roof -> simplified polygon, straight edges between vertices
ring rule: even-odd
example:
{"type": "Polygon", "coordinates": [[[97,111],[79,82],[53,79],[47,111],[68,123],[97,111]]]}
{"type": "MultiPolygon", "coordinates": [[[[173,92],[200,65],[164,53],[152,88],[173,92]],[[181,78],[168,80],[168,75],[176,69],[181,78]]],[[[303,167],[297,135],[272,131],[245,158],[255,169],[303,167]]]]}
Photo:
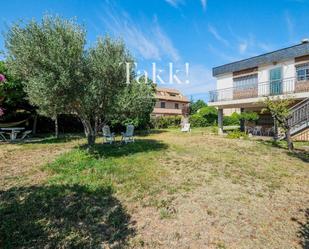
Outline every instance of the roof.
{"type": "Polygon", "coordinates": [[[165,92],[173,93],[180,94],[181,94],[179,90],[170,88],[166,88],[156,87],[156,91],[165,92]]]}
{"type": "Polygon", "coordinates": [[[278,50],[260,55],[246,59],[231,63],[216,67],[213,68],[213,76],[218,76],[218,75],[237,71],[244,70],[244,69],[257,67],[261,65],[268,64],[275,62],[282,61],[297,57],[303,56],[309,54],[309,43],[303,43],[289,47],[278,50]]]}
{"type": "Polygon", "coordinates": [[[157,87],[156,90],[156,98],[162,100],[170,101],[181,102],[189,103],[190,102],[188,98],[182,94],[179,90],[175,89],[165,88],[161,88],[157,87]],[[177,96],[172,96],[168,94],[174,94],[177,96]],[[164,94],[162,94],[158,93],[160,92],[164,94]]]}

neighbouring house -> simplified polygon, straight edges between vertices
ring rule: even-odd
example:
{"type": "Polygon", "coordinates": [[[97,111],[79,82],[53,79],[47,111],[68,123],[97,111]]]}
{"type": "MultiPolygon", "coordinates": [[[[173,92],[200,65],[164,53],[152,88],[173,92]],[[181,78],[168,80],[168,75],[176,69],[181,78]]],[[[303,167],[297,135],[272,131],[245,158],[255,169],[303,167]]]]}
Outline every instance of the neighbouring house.
{"type": "Polygon", "coordinates": [[[250,128],[255,129],[257,133],[270,134],[272,130],[276,133],[276,128],[273,120],[270,114],[260,114],[263,107],[263,100],[268,96],[276,96],[283,97],[288,96],[296,101],[291,108],[292,117],[290,120],[292,127],[291,133],[294,139],[301,140],[309,140],[309,39],[304,39],[300,44],[257,56],[213,68],[213,75],[217,80],[217,89],[210,92],[210,98],[209,105],[214,106],[218,108],[218,118],[219,132],[223,133],[223,115],[224,109],[239,108],[241,112],[246,111],[254,111],[259,113],[260,119],[254,124],[242,124],[242,130],[250,128]]]}
{"type": "Polygon", "coordinates": [[[176,115],[187,116],[189,112],[189,102],[188,98],[184,96],[181,92],[175,89],[163,88],[156,87],[156,102],[152,115],[157,117],[160,116],[169,116],[176,115]]]}

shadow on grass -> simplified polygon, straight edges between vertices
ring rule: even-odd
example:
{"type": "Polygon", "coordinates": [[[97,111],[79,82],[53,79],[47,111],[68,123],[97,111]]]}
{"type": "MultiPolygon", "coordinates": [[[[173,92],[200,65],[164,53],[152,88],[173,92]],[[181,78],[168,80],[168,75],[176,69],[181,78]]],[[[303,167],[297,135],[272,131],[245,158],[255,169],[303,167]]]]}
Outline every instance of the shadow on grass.
{"type": "Polygon", "coordinates": [[[81,146],[79,147],[88,151],[92,154],[98,157],[106,157],[104,158],[113,157],[120,157],[134,154],[144,152],[160,151],[168,148],[168,145],[160,141],[152,139],[139,139],[141,140],[137,140],[133,143],[123,144],[125,143],[118,143],[110,145],[111,144],[95,144],[89,151],[87,145],[81,146]]]}
{"type": "Polygon", "coordinates": [[[300,244],[304,249],[308,249],[309,247],[309,208],[308,208],[304,210],[302,209],[299,211],[304,212],[305,217],[305,221],[303,222],[300,221],[295,218],[292,218],[292,221],[295,221],[300,227],[298,232],[298,236],[301,240],[300,244]]]}
{"type": "Polygon", "coordinates": [[[52,144],[69,142],[75,140],[84,138],[84,135],[82,134],[63,134],[65,135],[60,135],[59,139],[51,135],[43,135],[24,140],[19,142],[17,140],[17,143],[36,144],[52,144]]]}
{"type": "Polygon", "coordinates": [[[0,248],[103,248],[113,246],[120,249],[126,245],[128,238],[134,236],[135,232],[130,217],[117,199],[113,197],[111,188],[109,187],[93,190],[83,186],[77,185],[70,186],[66,185],[56,185],[52,186],[38,186],[15,188],[0,192],[0,248]]]}
{"type": "Polygon", "coordinates": [[[292,152],[287,152],[288,155],[299,159],[305,162],[308,162],[309,164],[309,152],[302,150],[295,150],[292,152]]]}
{"type": "Polygon", "coordinates": [[[291,152],[287,150],[287,147],[286,142],[280,141],[279,142],[273,141],[261,141],[261,143],[266,145],[286,150],[286,152],[289,156],[297,158],[305,162],[309,162],[309,152],[305,150],[297,148],[293,149],[295,150],[291,152]]]}

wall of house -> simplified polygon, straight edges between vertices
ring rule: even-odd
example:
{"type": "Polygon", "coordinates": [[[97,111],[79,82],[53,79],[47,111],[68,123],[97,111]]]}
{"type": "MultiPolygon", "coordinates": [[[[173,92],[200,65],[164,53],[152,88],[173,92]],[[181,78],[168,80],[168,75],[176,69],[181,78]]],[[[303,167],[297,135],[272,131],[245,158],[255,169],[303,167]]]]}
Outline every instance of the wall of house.
{"type": "Polygon", "coordinates": [[[282,89],[283,87],[284,92],[289,92],[294,90],[294,79],[296,72],[295,67],[295,63],[294,59],[286,61],[280,62],[275,65],[271,64],[259,66],[258,71],[258,82],[260,83],[258,91],[259,96],[261,96],[265,95],[269,93],[269,80],[270,71],[271,69],[281,67],[282,69],[282,78],[284,79],[282,89]]]}
{"type": "MultiPolygon", "coordinates": [[[[232,88],[233,86],[233,75],[234,74],[231,73],[227,74],[221,75],[217,77],[217,89],[223,89],[232,88]]],[[[220,99],[231,99],[233,94],[231,91],[227,90],[228,91],[221,91],[217,94],[220,94],[217,96],[219,100],[220,99]]]]}
{"type": "MultiPolygon", "coordinates": [[[[258,83],[259,81],[258,90],[258,96],[264,96],[269,94],[269,77],[271,69],[281,67],[282,69],[282,73],[283,83],[282,87],[285,94],[286,93],[293,92],[295,87],[295,78],[296,76],[295,63],[294,59],[283,61],[284,62],[279,62],[275,65],[271,64],[266,65],[262,65],[258,67],[258,83]]],[[[217,76],[217,89],[225,89],[233,87],[233,73],[226,74],[217,76]]],[[[219,91],[218,99],[224,100],[225,99],[232,99],[233,92],[229,90],[225,91],[219,91]]]]}
{"type": "Polygon", "coordinates": [[[182,109],[186,104],[185,104],[181,102],[168,101],[160,100],[161,101],[157,101],[155,105],[155,108],[161,108],[161,102],[165,102],[165,109],[176,109],[175,106],[176,103],[178,103],[179,107],[178,109],[182,109]]]}

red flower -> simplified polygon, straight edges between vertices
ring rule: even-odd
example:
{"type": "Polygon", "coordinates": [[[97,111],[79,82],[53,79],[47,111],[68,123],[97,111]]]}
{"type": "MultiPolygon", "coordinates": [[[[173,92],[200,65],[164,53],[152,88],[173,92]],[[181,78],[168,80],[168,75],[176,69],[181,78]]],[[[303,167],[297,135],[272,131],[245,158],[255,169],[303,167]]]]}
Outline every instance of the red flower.
{"type": "Polygon", "coordinates": [[[0,74],[0,82],[2,82],[6,80],[5,76],[2,74],[0,74]]]}

